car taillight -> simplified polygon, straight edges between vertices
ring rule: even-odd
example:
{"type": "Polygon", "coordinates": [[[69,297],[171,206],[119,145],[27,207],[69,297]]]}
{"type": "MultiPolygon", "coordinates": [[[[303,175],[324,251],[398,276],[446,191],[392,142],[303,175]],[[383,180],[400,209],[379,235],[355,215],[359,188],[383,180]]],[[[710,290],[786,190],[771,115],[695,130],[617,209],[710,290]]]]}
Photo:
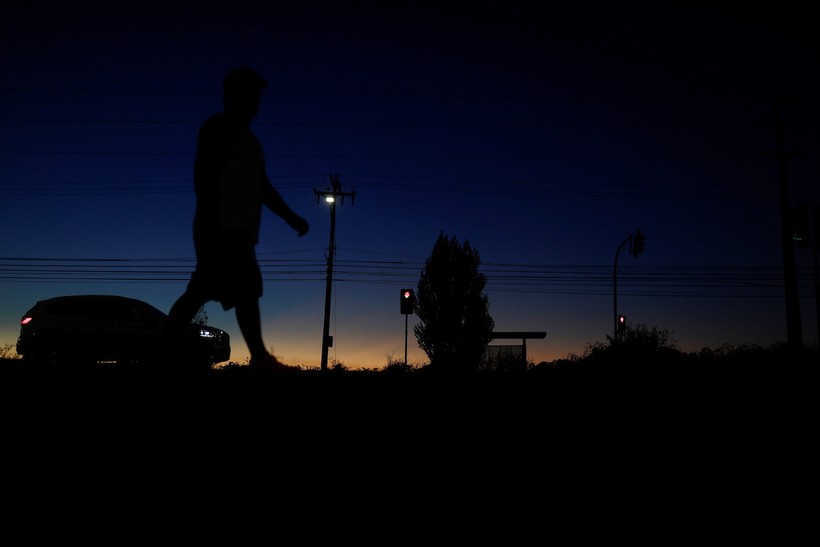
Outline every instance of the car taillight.
{"type": "Polygon", "coordinates": [[[21,325],[26,325],[31,322],[33,318],[31,316],[27,316],[21,319],[21,325]]]}

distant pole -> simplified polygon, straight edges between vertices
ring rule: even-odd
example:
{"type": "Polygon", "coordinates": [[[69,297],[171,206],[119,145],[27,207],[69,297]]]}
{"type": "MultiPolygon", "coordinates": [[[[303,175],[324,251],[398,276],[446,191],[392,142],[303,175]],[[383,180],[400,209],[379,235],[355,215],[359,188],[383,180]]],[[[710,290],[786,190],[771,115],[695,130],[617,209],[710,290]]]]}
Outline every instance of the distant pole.
{"type": "Polygon", "coordinates": [[[779,99],[775,101],[779,191],[781,222],[781,238],[783,258],[788,345],[794,350],[802,349],[803,342],[796,269],[794,245],[791,226],[791,209],[786,164],[786,156],[783,135],[783,126],[781,116],[780,101],[779,99]]]}
{"type": "Polygon", "coordinates": [[[818,259],[818,252],[820,252],[820,204],[815,204],[812,209],[812,217],[813,235],[811,247],[813,264],[815,295],[816,327],[817,327],[818,345],[820,345],[820,263],[818,259]]]}
{"type": "Polygon", "coordinates": [[[619,328],[617,300],[617,269],[619,254],[624,245],[630,242],[630,253],[635,259],[644,249],[645,236],[639,228],[634,234],[630,234],[619,246],[616,251],[613,269],[613,309],[614,331],[614,336],[613,340],[619,339],[619,328]]]}
{"type": "Polygon", "coordinates": [[[406,368],[407,364],[408,342],[408,320],[409,314],[405,314],[405,333],[404,356],[404,365],[406,368]]]}
{"type": "MultiPolygon", "coordinates": [[[[820,247],[820,243],[815,240],[812,246],[812,257],[815,294],[815,306],[818,342],[819,347],[820,345],[820,266],[818,258],[818,247],[820,247]]],[[[820,218],[819,214],[814,218],[820,218]]]]}
{"type": "Polygon", "coordinates": [[[355,192],[346,193],[341,191],[340,185],[337,175],[330,175],[332,189],[324,191],[313,190],[317,197],[317,203],[322,197],[330,206],[330,238],[328,251],[326,284],[324,314],[322,344],[321,365],[321,371],[326,371],[328,363],[328,349],[332,344],[329,332],[329,327],[334,259],[335,243],[335,235],[336,205],[339,197],[343,200],[346,195],[355,200],[355,192]]]}
{"type": "Polygon", "coordinates": [[[614,323],[613,340],[618,340],[618,316],[617,293],[617,270],[619,254],[624,245],[631,241],[634,235],[630,234],[618,247],[615,254],[613,270],[613,319],[614,323]]]}

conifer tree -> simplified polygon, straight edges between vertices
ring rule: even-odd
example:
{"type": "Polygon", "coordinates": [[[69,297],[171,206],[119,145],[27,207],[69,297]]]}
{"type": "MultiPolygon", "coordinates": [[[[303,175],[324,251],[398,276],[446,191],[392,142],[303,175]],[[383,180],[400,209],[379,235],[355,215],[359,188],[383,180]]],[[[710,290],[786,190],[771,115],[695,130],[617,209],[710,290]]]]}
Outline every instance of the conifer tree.
{"type": "Polygon", "coordinates": [[[420,276],[418,287],[416,312],[420,322],[414,327],[414,333],[420,346],[429,357],[431,368],[451,372],[464,372],[477,371],[492,336],[494,322],[489,312],[489,301],[484,291],[486,283],[485,276],[479,272],[480,254],[466,241],[461,245],[455,236],[449,238],[442,232],[439,236],[420,276]]]}

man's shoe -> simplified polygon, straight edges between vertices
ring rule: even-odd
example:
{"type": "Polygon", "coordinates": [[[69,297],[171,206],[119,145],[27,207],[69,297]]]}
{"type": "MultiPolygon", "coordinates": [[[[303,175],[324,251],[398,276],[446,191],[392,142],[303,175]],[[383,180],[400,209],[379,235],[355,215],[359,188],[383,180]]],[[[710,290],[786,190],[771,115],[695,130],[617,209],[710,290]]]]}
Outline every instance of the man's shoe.
{"type": "Polygon", "coordinates": [[[277,377],[281,376],[292,375],[301,371],[300,367],[285,365],[269,354],[259,359],[251,359],[249,366],[249,375],[252,377],[277,377]]]}

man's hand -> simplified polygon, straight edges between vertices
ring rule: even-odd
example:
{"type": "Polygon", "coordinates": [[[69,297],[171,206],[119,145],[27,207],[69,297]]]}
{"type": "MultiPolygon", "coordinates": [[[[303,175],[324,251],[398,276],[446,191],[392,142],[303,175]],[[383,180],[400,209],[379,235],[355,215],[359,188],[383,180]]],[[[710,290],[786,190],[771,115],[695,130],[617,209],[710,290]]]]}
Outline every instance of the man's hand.
{"type": "Polygon", "coordinates": [[[309,225],[307,221],[303,218],[295,214],[287,220],[288,223],[297,233],[299,237],[304,236],[309,230],[309,225]]]}

